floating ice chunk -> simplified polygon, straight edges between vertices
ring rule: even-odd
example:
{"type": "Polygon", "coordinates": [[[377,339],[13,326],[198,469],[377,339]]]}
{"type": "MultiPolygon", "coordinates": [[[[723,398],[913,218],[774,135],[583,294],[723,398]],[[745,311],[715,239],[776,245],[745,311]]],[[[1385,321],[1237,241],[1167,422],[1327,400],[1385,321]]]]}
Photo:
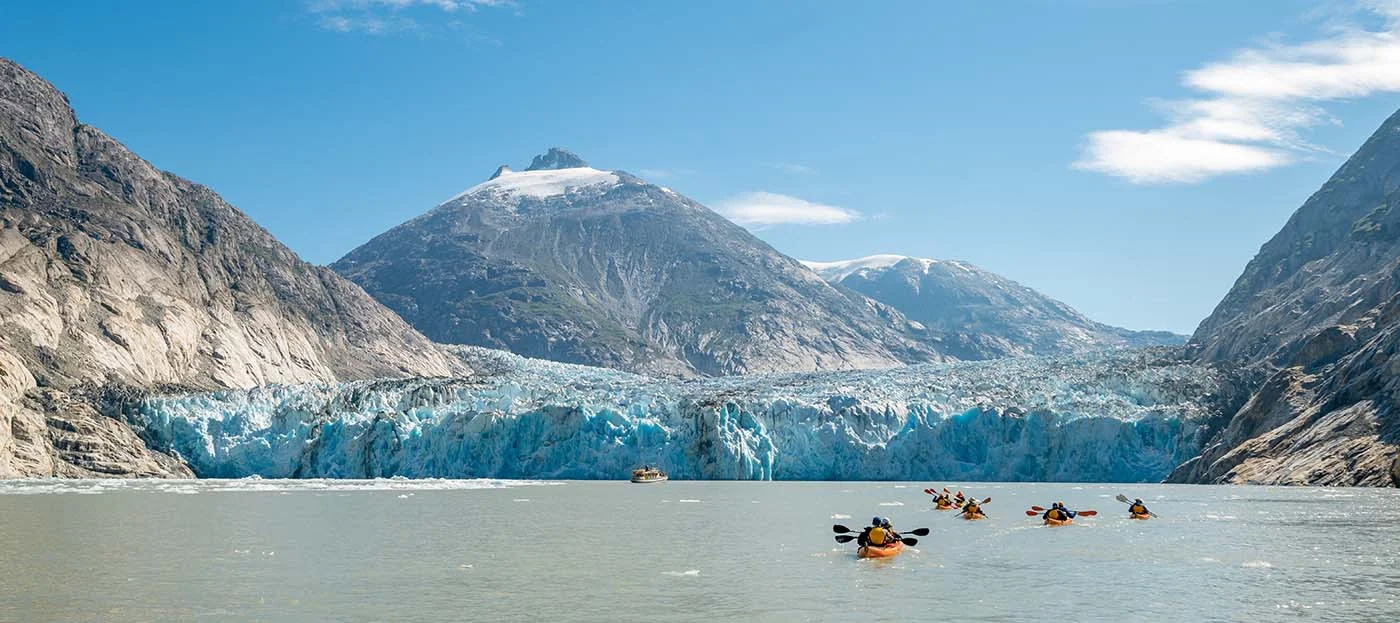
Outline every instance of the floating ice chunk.
{"type": "Polygon", "coordinates": [[[669,571],[663,572],[664,575],[676,577],[693,576],[698,576],[700,572],[698,569],[690,569],[692,570],[680,571],[669,571]]]}

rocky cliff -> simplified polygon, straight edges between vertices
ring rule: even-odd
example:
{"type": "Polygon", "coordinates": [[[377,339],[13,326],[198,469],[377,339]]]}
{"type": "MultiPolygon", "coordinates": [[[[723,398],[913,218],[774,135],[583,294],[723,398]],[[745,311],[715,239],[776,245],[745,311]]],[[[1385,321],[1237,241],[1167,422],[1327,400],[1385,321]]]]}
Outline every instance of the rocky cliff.
{"type": "Polygon", "coordinates": [[[154,476],[190,474],[177,459],[149,452],[127,425],[99,415],[93,406],[102,391],[176,385],[191,389],[247,387],[269,383],[448,374],[465,371],[464,366],[353,285],[327,269],[309,265],[209,189],[158,170],[97,129],[79,123],[66,98],[50,84],[14,63],[0,58],[0,476],[154,476]]]}
{"type": "Polygon", "coordinates": [[[1014,281],[962,261],[917,258],[894,255],[878,255],[852,260],[804,263],[828,281],[850,289],[896,309],[909,319],[944,336],[943,350],[960,359],[973,360],[1034,355],[1053,356],[1081,354],[1097,350],[1183,344],[1187,337],[1163,331],[1132,331],[1095,322],[1069,306],[1014,281]]]}
{"type": "Polygon", "coordinates": [[[1400,211],[1400,115],[1391,116],[1329,180],[1295,212],[1281,231],[1264,245],[1213,313],[1200,326],[1190,342],[1198,359],[1241,371],[1252,397],[1217,434],[1202,455],[1178,469],[1170,479],[1181,482],[1243,482],[1275,484],[1386,485],[1400,483],[1400,374],[1400,211]]]}
{"type": "Polygon", "coordinates": [[[555,148],[518,173],[502,166],[495,175],[432,210],[371,240],[331,265],[436,341],[504,349],[531,357],[666,375],[725,375],[760,372],[885,367],[913,361],[938,361],[943,356],[897,312],[844,289],[832,287],[791,259],[709,209],[669,189],[650,184],[624,172],[593,169],[575,155],[555,148]]]}

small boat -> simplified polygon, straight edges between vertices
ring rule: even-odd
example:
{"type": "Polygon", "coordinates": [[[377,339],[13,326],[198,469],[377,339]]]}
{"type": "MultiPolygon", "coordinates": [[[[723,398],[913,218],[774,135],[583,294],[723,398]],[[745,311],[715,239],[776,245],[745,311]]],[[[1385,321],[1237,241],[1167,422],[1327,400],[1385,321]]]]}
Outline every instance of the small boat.
{"type": "Polygon", "coordinates": [[[897,541],[892,544],[884,546],[864,546],[857,549],[857,556],[860,558],[887,558],[895,556],[902,552],[904,546],[902,542],[897,541]]]}
{"type": "Polygon", "coordinates": [[[972,521],[985,519],[987,515],[979,513],[975,515],[964,514],[963,517],[965,520],[972,521]]]}
{"type": "Polygon", "coordinates": [[[646,467],[640,469],[636,469],[632,471],[631,480],[632,483],[657,483],[667,481],[668,477],[666,473],[656,468],[646,467]]]}
{"type": "Polygon", "coordinates": [[[1148,514],[1144,514],[1130,513],[1130,519],[1137,520],[1146,520],[1152,517],[1148,514]]]}
{"type": "Polygon", "coordinates": [[[1060,520],[1047,518],[1044,521],[1044,525],[1054,527],[1059,526],[1063,526],[1072,524],[1073,518],[1060,520]]]}
{"type": "Polygon", "coordinates": [[[942,511],[953,510],[959,507],[950,504],[946,505],[940,504],[936,504],[936,510],[942,511]]]}

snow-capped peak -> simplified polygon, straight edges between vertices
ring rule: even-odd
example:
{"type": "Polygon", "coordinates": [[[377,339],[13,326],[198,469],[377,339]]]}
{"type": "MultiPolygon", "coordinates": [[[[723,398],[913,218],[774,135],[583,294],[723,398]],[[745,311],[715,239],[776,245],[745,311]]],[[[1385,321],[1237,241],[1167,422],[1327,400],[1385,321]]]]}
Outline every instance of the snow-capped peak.
{"type": "Polygon", "coordinates": [[[879,254],[855,259],[826,262],[800,261],[807,267],[818,274],[825,280],[832,283],[839,282],[852,274],[864,270],[876,270],[889,268],[906,260],[910,260],[921,264],[923,269],[926,273],[930,266],[941,261],[937,260],[891,254],[879,254]]]}

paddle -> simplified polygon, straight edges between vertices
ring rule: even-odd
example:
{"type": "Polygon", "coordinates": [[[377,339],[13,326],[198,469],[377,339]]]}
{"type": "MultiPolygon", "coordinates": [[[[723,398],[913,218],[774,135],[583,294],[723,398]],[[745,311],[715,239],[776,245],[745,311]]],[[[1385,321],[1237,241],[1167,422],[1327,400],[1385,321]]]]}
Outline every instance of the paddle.
{"type": "MultiPolygon", "coordinates": [[[[847,534],[845,535],[837,535],[834,537],[837,542],[842,543],[846,543],[855,540],[859,537],[857,536],[847,534]]],[[[917,545],[918,539],[910,537],[905,537],[900,540],[906,545],[913,546],[917,545]]]]}
{"type": "MultiPolygon", "coordinates": [[[[1032,506],[1030,510],[1025,511],[1025,514],[1030,517],[1036,516],[1047,509],[1036,506],[1032,506]]],[[[1092,517],[1097,515],[1099,511],[1093,510],[1076,511],[1076,516],[1092,517]]]]}
{"type": "MultiPolygon", "coordinates": [[[[835,533],[842,534],[857,533],[860,531],[852,530],[845,526],[837,524],[832,526],[835,533]]],[[[930,529],[926,528],[920,528],[909,531],[907,534],[918,536],[926,536],[930,533],[930,529]]],[[[840,541],[840,536],[836,538],[840,541]]]]}
{"type": "MultiPolygon", "coordinates": [[[[1131,506],[1133,502],[1129,500],[1126,496],[1120,493],[1116,497],[1117,500],[1131,506]]],[[[1148,515],[1155,518],[1159,517],[1153,512],[1149,510],[1148,515]]]]}

